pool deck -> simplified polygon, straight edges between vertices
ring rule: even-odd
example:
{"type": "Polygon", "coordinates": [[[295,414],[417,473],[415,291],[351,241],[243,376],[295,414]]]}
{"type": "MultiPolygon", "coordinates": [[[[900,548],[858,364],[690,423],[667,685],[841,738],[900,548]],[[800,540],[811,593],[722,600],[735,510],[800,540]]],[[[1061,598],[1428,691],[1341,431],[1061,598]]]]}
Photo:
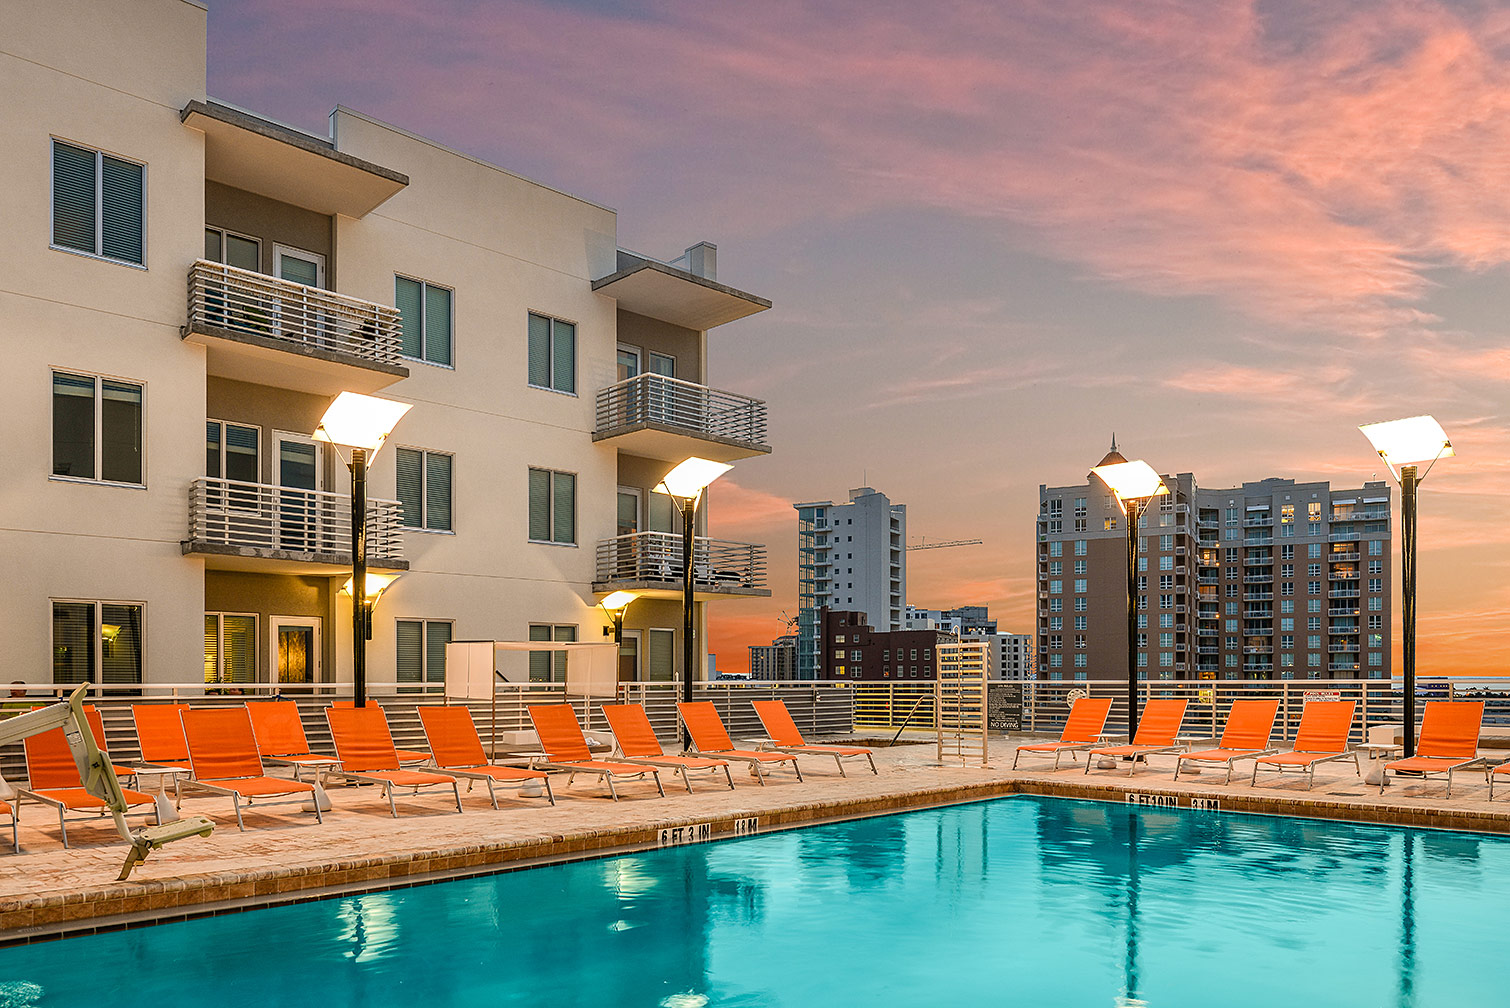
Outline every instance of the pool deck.
{"type": "Polygon", "coordinates": [[[207,815],[218,824],[213,837],[184,839],[153,855],[125,883],[115,882],[125,848],[105,821],[69,820],[71,850],[61,848],[53,811],[30,803],[21,809],[21,854],[0,856],[0,944],[12,944],[351,892],[425,883],[444,877],[501,870],[547,861],[658,846],[663,829],[707,824],[714,840],[751,824],[759,831],[1021,793],[1195,807],[1217,801],[1220,811],[1277,814],[1388,824],[1510,833],[1510,785],[1490,805],[1483,773],[1460,772],[1448,800],[1444,781],[1394,778],[1383,793],[1359,780],[1350,761],[1323,764],[1309,793],[1303,777],[1267,777],[1251,788],[1244,771],[1228,786],[1219,770],[1172,779],[1173,757],[1164,754],[1127,777],[1121,768],[1083,773],[1083,760],[1052,772],[1046,758],[1024,756],[1022,769],[1012,771],[1012,750],[1021,739],[992,739],[990,766],[937,765],[931,743],[876,749],[877,775],[853,760],[841,778],[830,758],[802,757],[803,783],[788,772],[775,772],[762,788],[736,764],[733,792],[710,776],[694,775],[691,796],[670,771],[663,774],[667,798],[657,798],[652,784],[624,784],[616,804],[594,778],[581,777],[568,789],[564,775],[553,777],[558,805],[500,790],[500,810],[491,809],[483,785],[463,794],[464,814],[456,814],[449,789],[399,797],[399,818],[391,819],[375,788],[332,787],[324,824],[289,804],[244,813],[248,830],[238,833],[228,798],[185,798],[184,813],[207,815]]]}

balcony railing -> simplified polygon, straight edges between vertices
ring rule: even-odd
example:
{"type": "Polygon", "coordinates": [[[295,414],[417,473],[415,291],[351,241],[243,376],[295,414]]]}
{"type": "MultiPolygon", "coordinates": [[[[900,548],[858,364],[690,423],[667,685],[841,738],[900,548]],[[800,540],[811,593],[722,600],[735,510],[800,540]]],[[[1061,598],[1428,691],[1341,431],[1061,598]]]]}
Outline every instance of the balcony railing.
{"type": "Polygon", "coordinates": [[[199,259],[191,266],[188,276],[188,325],[190,332],[223,332],[274,341],[296,352],[322,352],[343,354],[380,367],[400,366],[402,316],[395,308],[219,263],[199,259]]]}
{"type": "MultiPolygon", "coordinates": [[[[597,548],[595,582],[662,582],[680,586],[683,582],[683,547],[681,534],[660,532],[638,532],[600,541],[597,548]]],[[[767,563],[765,545],[695,537],[693,543],[694,582],[697,590],[762,591],[766,589],[767,563]]]]}
{"type": "Polygon", "coordinates": [[[767,452],[767,408],[764,401],[679,379],[646,372],[600,390],[597,397],[595,438],[600,439],[634,428],[645,426],[677,429],[696,437],[732,443],[767,452]]]}
{"type": "MultiPolygon", "coordinates": [[[[280,556],[287,554],[334,563],[350,563],[352,540],[350,495],[212,478],[198,478],[193,482],[190,495],[190,528],[188,549],[213,552],[250,551],[250,555],[280,556]]],[[[368,499],[367,556],[369,564],[403,561],[403,546],[400,525],[400,506],[397,501],[368,499]]]]}

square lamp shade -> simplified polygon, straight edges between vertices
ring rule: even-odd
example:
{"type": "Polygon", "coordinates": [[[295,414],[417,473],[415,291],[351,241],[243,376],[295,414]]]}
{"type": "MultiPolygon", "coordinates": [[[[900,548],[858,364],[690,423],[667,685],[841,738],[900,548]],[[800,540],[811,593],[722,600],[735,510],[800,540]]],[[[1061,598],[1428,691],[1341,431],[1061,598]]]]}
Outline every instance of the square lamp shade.
{"type": "MultiPolygon", "coordinates": [[[[369,571],[365,574],[364,584],[366,589],[364,597],[369,601],[375,604],[381,595],[400,575],[394,574],[376,573],[369,571]]],[[[348,578],[342,588],[341,593],[349,596],[353,594],[354,578],[348,578]]]]}
{"type": "Polygon", "coordinates": [[[1169,492],[1158,473],[1143,460],[1094,467],[1091,471],[1108,486],[1120,501],[1148,499],[1169,492]]]}
{"type": "Polygon", "coordinates": [[[668,472],[661,483],[654,488],[654,492],[663,493],[680,498],[696,498],[703,489],[732,468],[730,465],[697,457],[693,457],[685,460],[668,472]]]}
{"type": "Polygon", "coordinates": [[[628,591],[616,591],[604,597],[598,604],[606,611],[616,612],[624,609],[638,597],[640,593],[628,591]]]}
{"type": "Polygon", "coordinates": [[[366,450],[374,455],[397,423],[412,408],[409,404],[347,391],[342,391],[327,409],[313,435],[315,439],[366,450]]]}
{"type": "Polygon", "coordinates": [[[1391,466],[1406,465],[1456,455],[1454,450],[1442,427],[1432,416],[1424,415],[1405,419],[1362,425],[1358,428],[1368,438],[1379,455],[1391,466]]]}

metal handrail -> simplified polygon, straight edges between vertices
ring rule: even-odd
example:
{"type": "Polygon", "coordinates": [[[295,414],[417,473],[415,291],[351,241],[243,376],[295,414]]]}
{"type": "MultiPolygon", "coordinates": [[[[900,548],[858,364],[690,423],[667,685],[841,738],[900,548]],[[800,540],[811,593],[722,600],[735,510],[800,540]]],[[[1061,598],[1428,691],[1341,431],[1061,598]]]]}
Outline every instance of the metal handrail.
{"type": "Polygon", "coordinates": [[[402,316],[396,308],[208,260],[197,260],[188,271],[188,324],[190,331],[221,330],[288,343],[291,349],[333,351],[381,365],[400,365],[402,338],[402,316]]]}
{"type": "MultiPolygon", "coordinates": [[[[351,496],[344,494],[199,476],[190,486],[190,543],[290,552],[349,556],[351,548],[351,496]]],[[[367,549],[369,561],[402,560],[401,508],[397,501],[368,498],[367,549]]]]}
{"type": "MultiPolygon", "coordinates": [[[[599,541],[597,549],[595,581],[599,583],[657,581],[681,583],[683,578],[682,537],[680,533],[654,532],[637,532],[599,541]]],[[[762,589],[766,586],[767,566],[765,545],[712,539],[696,535],[693,541],[694,580],[699,585],[718,588],[762,589]]]]}
{"type": "Polygon", "coordinates": [[[684,429],[699,435],[754,445],[764,445],[767,437],[767,406],[762,400],[659,374],[645,373],[618,382],[599,391],[596,402],[596,431],[599,435],[641,424],[659,424],[684,429]]]}

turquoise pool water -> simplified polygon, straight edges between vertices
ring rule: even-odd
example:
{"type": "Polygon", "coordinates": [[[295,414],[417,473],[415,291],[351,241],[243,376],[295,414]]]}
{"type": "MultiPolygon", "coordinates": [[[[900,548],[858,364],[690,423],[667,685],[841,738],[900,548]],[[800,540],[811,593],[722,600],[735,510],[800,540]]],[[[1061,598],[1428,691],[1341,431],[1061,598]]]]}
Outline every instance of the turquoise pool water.
{"type": "Polygon", "coordinates": [[[1510,839],[1472,834],[1403,830],[1043,798],[1014,798],[531,870],[0,950],[0,1006],[178,1005],[403,1008],[528,1005],[561,1008],[776,1006],[787,1008],[974,1005],[1270,1008],[1499,1005],[1510,1003],[1510,839]]]}

